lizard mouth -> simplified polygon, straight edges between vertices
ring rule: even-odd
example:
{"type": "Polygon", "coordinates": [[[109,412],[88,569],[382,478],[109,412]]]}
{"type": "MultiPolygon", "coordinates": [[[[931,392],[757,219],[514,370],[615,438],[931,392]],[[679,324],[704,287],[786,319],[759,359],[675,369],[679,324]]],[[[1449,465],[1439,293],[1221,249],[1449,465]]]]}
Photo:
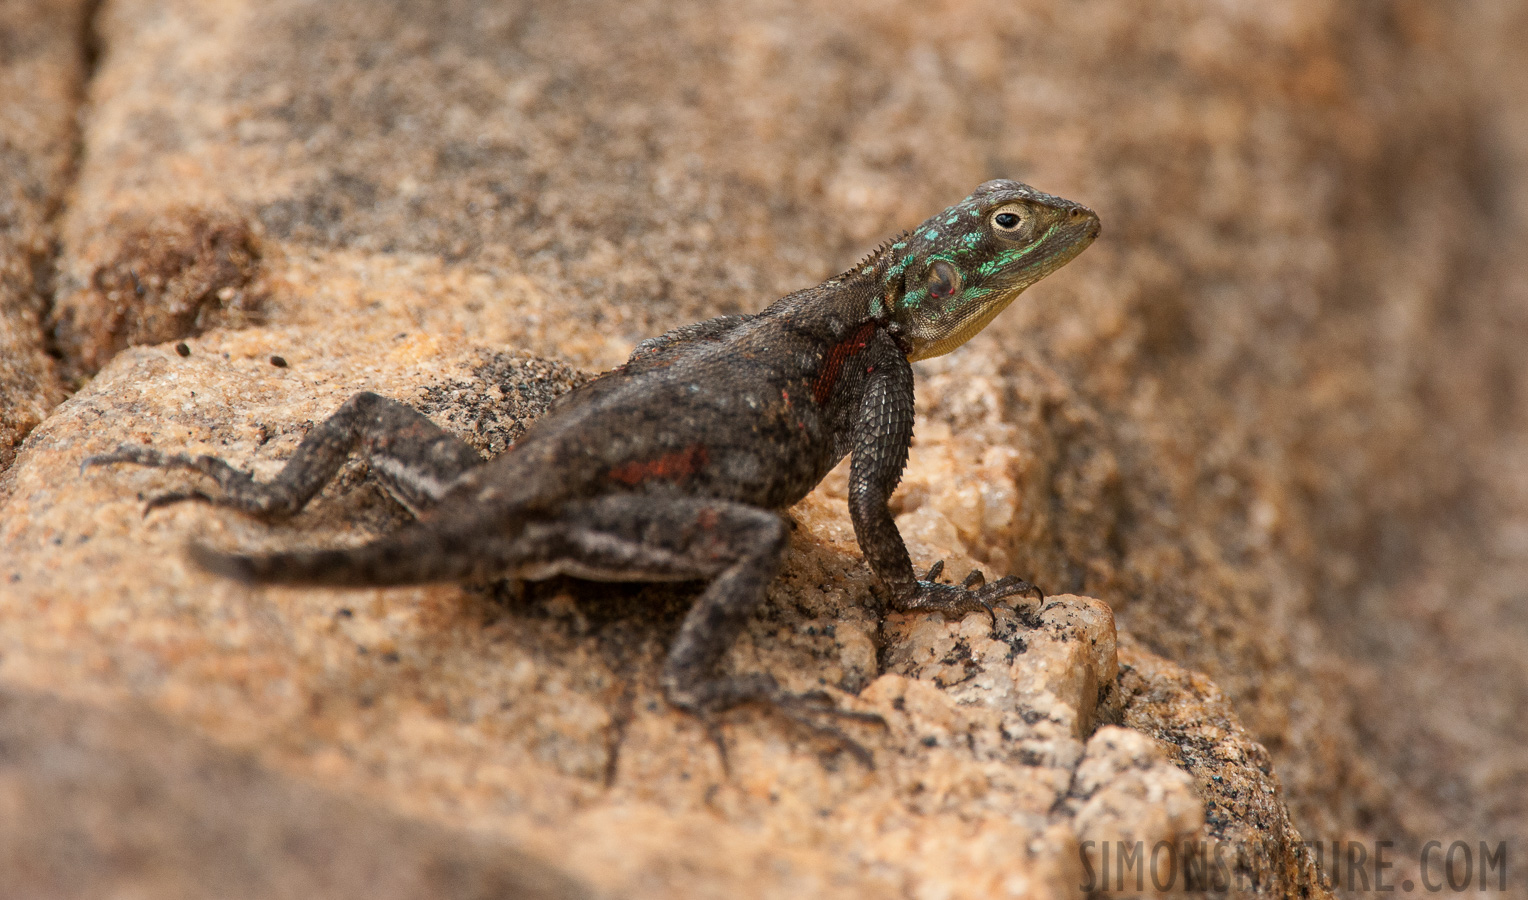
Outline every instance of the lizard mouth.
{"type": "Polygon", "coordinates": [[[1078,207],[1078,209],[1085,213],[1090,220],[1087,227],[1086,235],[1089,242],[1096,239],[1101,233],[1101,221],[1097,215],[1092,210],[1085,207],[1078,207]]]}
{"type": "Polygon", "coordinates": [[[1025,289],[1068,263],[1089,246],[1101,233],[1101,219],[1089,208],[1070,203],[1063,214],[1050,224],[1045,234],[1035,245],[1026,264],[1013,267],[1007,279],[1000,274],[996,286],[1004,296],[1000,302],[1004,306],[1025,289]]]}
{"type": "Polygon", "coordinates": [[[986,285],[981,298],[949,310],[935,320],[916,323],[911,330],[917,337],[908,358],[913,361],[935,357],[951,351],[978,333],[1027,288],[1063,266],[1085,250],[1099,235],[1101,226],[1098,216],[1086,207],[1061,201],[1067,204],[1056,211],[1040,239],[1023,248],[1014,248],[1013,257],[986,285]]]}

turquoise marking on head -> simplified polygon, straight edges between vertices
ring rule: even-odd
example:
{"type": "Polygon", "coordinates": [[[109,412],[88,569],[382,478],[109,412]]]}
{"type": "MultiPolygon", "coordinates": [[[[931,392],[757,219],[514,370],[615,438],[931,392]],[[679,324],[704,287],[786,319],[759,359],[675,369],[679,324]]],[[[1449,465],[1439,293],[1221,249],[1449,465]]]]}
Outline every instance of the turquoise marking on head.
{"type": "Polygon", "coordinates": [[[875,316],[890,314],[912,360],[945,353],[972,337],[1023,290],[1079,254],[1098,234],[1098,219],[1089,209],[1012,181],[990,181],[962,201],[921,224],[911,235],[890,245],[883,267],[881,299],[872,304],[875,316]],[[932,296],[931,285],[937,288],[941,296],[932,296]],[[934,265],[941,259],[949,265],[934,265]]]}
{"type": "Polygon", "coordinates": [[[928,298],[928,288],[925,286],[919,286],[906,292],[900,299],[898,303],[898,307],[905,310],[916,309],[928,298]]]}
{"type": "Polygon", "coordinates": [[[997,257],[988,260],[980,264],[976,269],[977,275],[982,278],[989,278],[999,273],[1027,255],[1034,250],[1032,246],[1009,251],[997,257]]]}

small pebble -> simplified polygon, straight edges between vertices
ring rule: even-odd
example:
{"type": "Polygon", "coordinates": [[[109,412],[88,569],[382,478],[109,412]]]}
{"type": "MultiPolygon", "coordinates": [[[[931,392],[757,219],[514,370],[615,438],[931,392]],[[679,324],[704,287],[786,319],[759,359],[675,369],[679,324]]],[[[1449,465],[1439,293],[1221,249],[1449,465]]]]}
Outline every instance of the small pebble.
{"type": "Polygon", "coordinates": [[[191,355],[191,351],[188,345],[184,342],[178,342],[175,346],[175,352],[182,357],[188,357],[191,355]]]}
{"type": "Polygon", "coordinates": [[[270,356],[270,364],[279,368],[285,368],[288,364],[284,358],[280,356],[270,356]]]}

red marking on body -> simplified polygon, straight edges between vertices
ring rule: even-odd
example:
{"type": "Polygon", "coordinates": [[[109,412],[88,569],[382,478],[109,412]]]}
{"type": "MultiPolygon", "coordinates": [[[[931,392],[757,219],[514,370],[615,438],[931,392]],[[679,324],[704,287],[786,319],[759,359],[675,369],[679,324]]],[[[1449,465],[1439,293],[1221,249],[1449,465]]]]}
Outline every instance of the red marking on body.
{"type": "Polygon", "coordinates": [[[709,455],[706,447],[701,444],[694,444],[682,450],[673,451],[652,459],[629,462],[610,469],[609,476],[613,479],[629,486],[635,486],[650,480],[678,481],[693,475],[707,464],[709,455]]]}
{"type": "Polygon", "coordinates": [[[830,348],[813,384],[813,397],[817,404],[822,405],[831,394],[846,362],[866,348],[876,329],[875,322],[866,322],[852,334],[830,348]]]}

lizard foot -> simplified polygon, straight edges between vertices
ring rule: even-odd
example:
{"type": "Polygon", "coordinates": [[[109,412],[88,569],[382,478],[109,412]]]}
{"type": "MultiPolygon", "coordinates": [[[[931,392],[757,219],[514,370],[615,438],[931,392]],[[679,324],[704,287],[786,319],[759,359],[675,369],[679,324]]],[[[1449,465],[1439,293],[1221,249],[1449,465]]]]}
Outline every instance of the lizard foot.
{"type": "Polygon", "coordinates": [[[166,454],[149,447],[123,444],[110,453],[93,455],[83,460],[80,466],[81,472],[91,467],[124,463],[159,469],[184,469],[205,474],[220,482],[227,480],[249,480],[252,476],[230,466],[223,460],[209,455],[166,454]]]}
{"type": "Polygon", "coordinates": [[[191,501],[215,504],[215,498],[201,491],[189,491],[171,492],[157,495],[146,501],[143,513],[145,517],[155,509],[183,502],[191,501]]]}
{"type": "Polygon", "coordinates": [[[961,585],[944,584],[937,580],[943,572],[944,563],[941,559],[932,565],[922,579],[918,580],[916,590],[910,596],[893,599],[892,606],[902,612],[921,611],[961,615],[971,612],[985,612],[995,628],[996,622],[994,602],[1008,597],[1028,594],[1043,602],[1044,592],[1035,585],[1015,576],[1006,576],[988,585],[981,570],[972,570],[961,585]]]}
{"type": "Polygon", "coordinates": [[[81,462],[80,471],[97,466],[128,464],[164,470],[187,470],[206,476],[217,484],[219,491],[212,493],[194,489],[164,493],[147,500],[144,511],[145,516],[155,509],[187,501],[194,501],[237,509],[254,515],[277,516],[291,514],[291,498],[255,481],[251,473],[235,468],[220,458],[208,455],[167,454],[145,446],[121,445],[111,453],[90,456],[81,462]]]}
{"type": "Polygon", "coordinates": [[[728,755],[719,724],[718,714],[744,704],[758,704],[783,717],[816,737],[826,739],[846,751],[868,769],[875,769],[872,753],[843,730],[825,719],[836,719],[887,727],[885,719],[877,713],[841,708],[829,692],[818,690],[797,694],[781,690],[772,676],[761,673],[752,675],[708,682],[699,696],[670,699],[674,705],[698,717],[718,750],[724,770],[730,774],[728,755]]]}
{"type": "Polygon", "coordinates": [[[831,721],[823,721],[820,717],[826,717],[831,720],[844,720],[888,728],[885,719],[877,713],[840,708],[830,695],[821,690],[800,694],[780,693],[766,701],[773,710],[816,737],[826,739],[852,755],[868,770],[875,770],[874,758],[870,751],[831,721]]]}

